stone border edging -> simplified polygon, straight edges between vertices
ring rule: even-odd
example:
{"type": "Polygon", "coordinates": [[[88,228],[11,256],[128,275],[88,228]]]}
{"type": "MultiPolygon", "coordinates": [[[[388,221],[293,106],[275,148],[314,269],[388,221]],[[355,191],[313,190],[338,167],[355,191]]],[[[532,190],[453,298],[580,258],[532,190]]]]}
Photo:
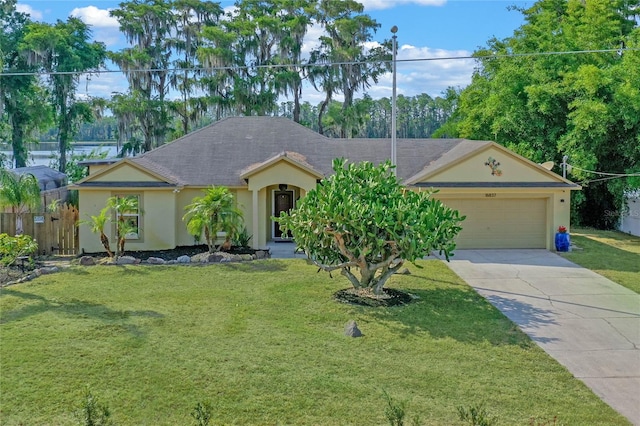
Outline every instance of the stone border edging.
{"type": "MultiPolygon", "coordinates": [[[[117,259],[106,262],[101,262],[90,256],[83,256],[73,263],[81,266],[108,265],[198,265],[218,263],[244,262],[248,261],[268,259],[271,257],[269,250],[259,250],[254,254],[244,254],[240,255],[223,252],[207,253],[202,253],[191,256],[184,255],[174,260],[167,260],[157,257],[149,257],[146,261],[130,256],[122,256],[117,259]]],[[[45,265],[18,279],[1,284],[0,287],[5,287],[30,281],[40,276],[58,272],[66,267],[52,266],[45,265]]]]}

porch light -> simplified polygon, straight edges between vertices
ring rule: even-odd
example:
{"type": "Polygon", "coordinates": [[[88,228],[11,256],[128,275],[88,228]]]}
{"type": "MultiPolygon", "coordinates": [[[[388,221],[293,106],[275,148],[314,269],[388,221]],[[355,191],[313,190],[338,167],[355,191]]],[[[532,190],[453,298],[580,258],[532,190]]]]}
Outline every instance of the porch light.
{"type": "Polygon", "coordinates": [[[281,184],[283,183],[279,184],[279,186],[278,186],[280,191],[284,191],[287,190],[288,186],[287,184],[281,184]]]}

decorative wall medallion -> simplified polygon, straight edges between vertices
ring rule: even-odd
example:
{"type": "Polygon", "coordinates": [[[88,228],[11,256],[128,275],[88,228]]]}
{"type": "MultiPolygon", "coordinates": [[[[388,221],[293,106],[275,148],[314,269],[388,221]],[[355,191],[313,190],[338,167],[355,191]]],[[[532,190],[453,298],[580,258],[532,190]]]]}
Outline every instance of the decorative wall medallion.
{"type": "Polygon", "coordinates": [[[500,164],[497,160],[490,156],[485,164],[485,166],[486,166],[490,167],[491,171],[491,175],[498,176],[498,177],[502,176],[502,171],[498,168],[500,164]]]}

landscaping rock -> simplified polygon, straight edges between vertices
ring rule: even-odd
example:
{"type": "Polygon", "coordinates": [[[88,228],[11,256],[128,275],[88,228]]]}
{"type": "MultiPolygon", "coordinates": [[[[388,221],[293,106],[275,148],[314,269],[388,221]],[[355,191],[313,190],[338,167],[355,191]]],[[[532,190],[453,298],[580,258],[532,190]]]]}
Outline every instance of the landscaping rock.
{"type": "Polygon", "coordinates": [[[215,253],[223,257],[220,261],[221,263],[232,262],[240,262],[244,259],[239,255],[220,252],[215,253]]]}
{"type": "Polygon", "coordinates": [[[357,327],[357,323],[353,320],[352,320],[345,326],[345,330],[344,332],[345,336],[352,337],[360,337],[363,335],[359,328],[357,327]]]}
{"type": "Polygon", "coordinates": [[[83,266],[90,266],[95,265],[95,260],[93,257],[89,256],[82,256],[80,259],[79,264],[83,266]]]}
{"type": "Polygon", "coordinates": [[[402,275],[411,275],[411,273],[409,269],[405,267],[406,268],[401,269],[395,273],[402,275]]]}
{"type": "Polygon", "coordinates": [[[39,269],[40,274],[44,275],[58,272],[59,270],[59,268],[55,266],[50,266],[52,267],[43,267],[39,269]]]}
{"type": "Polygon", "coordinates": [[[268,256],[268,252],[263,250],[259,250],[255,252],[256,259],[266,259],[268,256]]]}
{"type": "Polygon", "coordinates": [[[179,263],[184,264],[191,263],[191,259],[189,256],[185,255],[184,255],[182,256],[181,256],[176,259],[178,264],[179,263]]]}
{"type": "Polygon", "coordinates": [[[190,262],[193,263],[207,263],[208,261],[209,254],[210,253],[207,252],[203,253],[199,253],[194,255],[190,257],[190,262]]]}
{"type": "Polygon", "coordinates": [[[135,258],[131,256],[121,256],[117,259],[116,264],[119,265],[128,265],[140,263],[140,260],[135,258]]]}
{"type": "Polygon", "coordinates": [[[225,257],[223,254],[219,253],[215,253],[211,254],[208,254],[207,258],[207,262],[210,263],[218,263],[222,261],[225,257]]]}
{"type": "Polygon", "coordinates": [[[41,275],[41,271],[38,269],[36,269],[26,276],[26,281],[29,281],[38,277],[41,275]]]}
{"type": "Polygon", "coordinates": [[[249,261],[253,260],[253,258],[251,254],[244,254],[240,256],[243,261],[249,261]]]}
{"type": "Polygon", "coordinates": [[[156,257],[150,257],[147,259],[147,263],[150,264],[157,265],[161,265],[166,264],[166,261],[164,259],[156,257]]]}

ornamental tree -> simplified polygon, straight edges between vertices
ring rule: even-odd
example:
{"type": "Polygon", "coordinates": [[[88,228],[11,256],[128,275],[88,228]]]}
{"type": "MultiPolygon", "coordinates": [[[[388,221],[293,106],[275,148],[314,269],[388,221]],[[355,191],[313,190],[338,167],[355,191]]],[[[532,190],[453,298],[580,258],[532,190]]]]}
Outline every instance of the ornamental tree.
{"type": "Polygon", "coordinates": [[[189,233],[195,237],[199,237],[204,232],[206,242],[210,253],[213,253],[215,249],[215,243],[218,231],[225,231],[227,240],[230,240],[241,224],[243,216],[241,211],[237,206],[235,202],[234,196],[227,187],[221,186],[212,186],[202,191],[206,194],[202,197],[194,197],[191,204],[185,206],[186,213],[183,217],[183,221],[187,222],[187,229],[189,233]]]}
{"type": "Polygon", "coordinates": [[[448,259],[455,247],[455,238],[462,228],[460,224],[464,217],[438,200],[431,198],[432,191],[416,192],[403,188],[393,172],[394,166],[388,161],[376,166],[368,162],[347,165],[345,159],[335,159],[333,165],[334,174],[321,182],[318,187],[310,191],[294,210],[282,213],[277,219],[283,232],[291,231],[298,247],[304,250],[310,260],[322,270],[330,272],[336,270],[349,279],[355,289],[369,291],[379,295],[388,279],[407,261],[411,262],[437,251],[448,259]]]}

